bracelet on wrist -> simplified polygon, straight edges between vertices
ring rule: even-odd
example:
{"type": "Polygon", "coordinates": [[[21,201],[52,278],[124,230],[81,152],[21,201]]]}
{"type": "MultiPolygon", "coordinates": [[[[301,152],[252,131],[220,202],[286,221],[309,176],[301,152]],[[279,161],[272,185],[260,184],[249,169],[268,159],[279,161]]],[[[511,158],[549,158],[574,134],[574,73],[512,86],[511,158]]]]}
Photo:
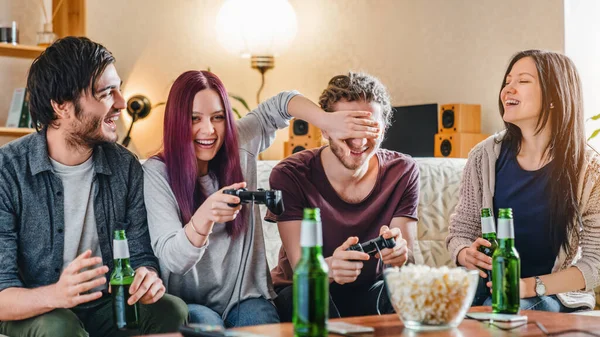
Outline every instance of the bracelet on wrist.
{"type": "Polygon", "coordinates": [[[194,222],[193,217],[191,217],[190,222],[190,224],[194,232],[199,235],[207,237],[213,232],[211,231],[206,234],[200,233],[196,228],[194,222]]]}

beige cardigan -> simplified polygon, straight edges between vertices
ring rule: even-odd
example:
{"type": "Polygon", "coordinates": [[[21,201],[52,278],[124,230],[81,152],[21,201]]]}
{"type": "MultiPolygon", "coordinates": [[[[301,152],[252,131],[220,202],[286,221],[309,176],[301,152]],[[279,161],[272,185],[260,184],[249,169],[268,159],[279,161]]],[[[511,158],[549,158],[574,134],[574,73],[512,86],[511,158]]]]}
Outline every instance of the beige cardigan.
{"type": "MultiPolygon", "coordinates": [[[[585,155],[585,164],[580,175],[578,186],[577,195],[582,216],[583,228],[580,228],[580,239],[578,243],[575,235],[570,235],[571,251],[567,252],[561,248],[552,270],[553,273],[574,266],[580,270],[585,280],[586,290],[556,294],[564,306],[575,308],[584,306],[593,309],[595,305],[595,295],[593,289],[600,285],[600,169],[600,155],[589,146],[585,155]]],[[[504,135],[505,130],[488,138],[476,146],[470,153],[463,173],[458,204],[450,219],[449,234],[446,240],[446,245],[455,262],[459,253],[464,248],[469,247],[481,234],[480,209],[484,207],[492,208],[495,183],[495,163],[500,153],[501,145],[500,141],[504,135]]]]}

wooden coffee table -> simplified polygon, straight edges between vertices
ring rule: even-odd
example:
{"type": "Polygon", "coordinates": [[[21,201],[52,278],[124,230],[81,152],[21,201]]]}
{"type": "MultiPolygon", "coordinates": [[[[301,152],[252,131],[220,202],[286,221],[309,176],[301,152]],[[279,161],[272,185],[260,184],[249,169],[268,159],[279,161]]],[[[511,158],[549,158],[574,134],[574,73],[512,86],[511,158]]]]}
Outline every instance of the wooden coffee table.
{"type": "MultiPolygon", "coordinates": [[[[367,337],[399,336],[430,337],[442,337],[500,336],[544,336],[535,324],[531,324],[506,332],[484,323],[468,319],[464,320],[457,329],[431,332],[418,333],[408,329],[404,329],[403,325],[396,314],[377,316],[368,316],[334,319],[330,321],[340,321],[374,327],[376,333],[360,335],[367,337]]],[[[533,311],[521,311],[522,315],[528,316],[528,322],[541,322],[549,333],[572,329],[585,330],[600,334],[600,317],[595,317],[579,315],[533,311]]],[[[272,337],[293,337],[293,327],[291,323],[283,323],[240,328],[234,330],[241,331],[272,337]]],[[[491,307],[476,307],[471,309],[471,312],[482,312],[491,311],[491,307]]],[[[175,333],[173,334],[151,335],[157,337],[181,337],[181,334],[175,333]]],[[[583,334],[569,334],[565,336],[586,336],[583,334]]]]}

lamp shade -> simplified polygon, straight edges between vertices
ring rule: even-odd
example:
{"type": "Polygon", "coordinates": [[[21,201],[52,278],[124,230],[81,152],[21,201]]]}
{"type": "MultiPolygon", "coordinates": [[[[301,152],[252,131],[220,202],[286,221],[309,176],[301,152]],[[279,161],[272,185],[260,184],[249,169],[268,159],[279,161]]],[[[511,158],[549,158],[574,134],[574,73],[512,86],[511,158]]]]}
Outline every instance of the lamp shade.
{"type": "Polygon", "coordinates": [[[245,57],[253,55],[270,56],[278,56],[293,40],[297,31],[297,24],[295,12],[287,0],[226,0],[219,11],[216,21],[216,27],[217,37],[222,46],[231,53],[245,57]]]}

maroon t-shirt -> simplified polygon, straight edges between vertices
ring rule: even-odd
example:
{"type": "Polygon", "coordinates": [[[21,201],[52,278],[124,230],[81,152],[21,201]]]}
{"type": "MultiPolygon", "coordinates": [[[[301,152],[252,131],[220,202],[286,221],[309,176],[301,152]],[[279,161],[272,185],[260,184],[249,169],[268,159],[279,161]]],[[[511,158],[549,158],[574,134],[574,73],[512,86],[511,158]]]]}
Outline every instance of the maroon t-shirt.
{"type": "MultiPolygon", "coordinates": [[[[285,210],[281,217],[268,212],[265,219],[272,222],[302,220],[304,208],[320,208],[323,233],[323,249],[324,257],[331,257],[335,249],[340,246],[351,236],[357,236],[362,243],[379,236],[380,226],[389,225],[394,217],[407,217],[417,220],[417,210],[419,191],[419,171],[416,162],[408,155],[379,148],[376,154],[379,164],[379,170],[376,184],[368,196],[360,203],[349,203],[340,198],[326,177],[320,156],[322,148],[302,151],[287,158],[274,167],[270,176],[270,188],[282,191],[285,210]]],[[[270,272],[276,287],[292,284],[293,272],[282,245],[279,255],[279,264],[270,272]]],[[[353,285],[372,284],[377,278],[377,259],[373,258],[366,262],[360,275],[353,285]]]]}

